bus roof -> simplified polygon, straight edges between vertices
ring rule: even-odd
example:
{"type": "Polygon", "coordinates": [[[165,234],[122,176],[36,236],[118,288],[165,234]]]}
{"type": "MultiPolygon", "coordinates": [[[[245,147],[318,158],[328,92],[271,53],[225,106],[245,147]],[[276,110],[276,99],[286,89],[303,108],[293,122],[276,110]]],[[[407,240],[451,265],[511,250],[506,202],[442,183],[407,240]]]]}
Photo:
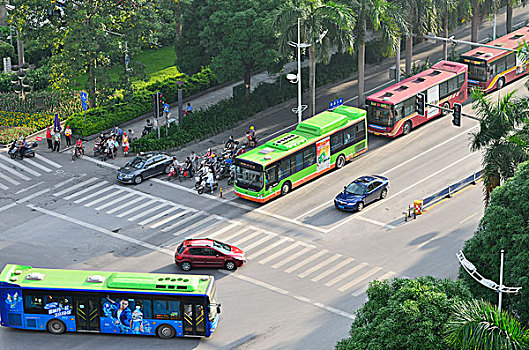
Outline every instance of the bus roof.
{"type": "Polygon", "coordinates": [[[238,160],[253,162],[265,166],[283,157],[288,154],[292,153],[321,138],[333,131],[354,123],[360,120],[365,119],[366,111],[362,109],[342,105],[336,108],[332,111],[324,111],[298,124],[295,130],[281,135],[237,157],[238,160]]]}
{"type": "Polygon", "coordinates": [[[74,270],[37,268],[21,265],[7,264],[0,274],[0,283],[4,282],[24,288],[82,290],[103,291],[113,292],[117,291],[142,292],[166,294],[170,293],[181,294],[205,294],[210,283],[214,281],[213,276],[203,275],[185,275],[158,273],[140,273],[74,270]]]}
{"type": "MultiPolygon", "coordinates": [[[[528,25],[486,44],[488,45],[502,47],[502,48],[517,49],[521,46],[523,40],[529,41],[529,25],[528,25]]],[[[460,56],[470,58],[482,61],[492,61],[498,58],[506,55],[510,53],[509,51],[505,50],[489,48],[490,47],[476,47],[460,56]]]]}
{"type": "Polygon", "coordinates": [[[468,68],[465,64],[443,60],[437,63],[430,68],[423,71],[415,75],[397,83],[387,88],[377,92],[367,97],[368,100],[385,104],[397,104],[429,88],[466,70],[468,68]]]}

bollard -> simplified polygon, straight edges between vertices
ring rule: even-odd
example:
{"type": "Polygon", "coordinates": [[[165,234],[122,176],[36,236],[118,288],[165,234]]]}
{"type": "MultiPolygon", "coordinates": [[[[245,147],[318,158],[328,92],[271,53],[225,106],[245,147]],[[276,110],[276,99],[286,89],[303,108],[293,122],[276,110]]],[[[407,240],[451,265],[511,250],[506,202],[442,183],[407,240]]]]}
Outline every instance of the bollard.
{"type": "Polygon", "coordinates": [[[415,219],[416,215],[421,215],[423,212],[423,200],[415,200],[414,203],[414,217],[415,219]]]}
{"type": "Polygon", "coordinates": [[[404,221],[407,222],[408,220],[408,216],[406,212],[402,212],[403,215],[404,213],[404,221]]]}
{"type": "Polygon", "coordinates": [[[448,193],[446,197],[449,198],[453,197],[452,196],[450,190],[450,186],[448,186],[448,193]]]}
{"type": "Polygon", "coordinates": [[[473,175],[473,179],[472,184],[475,185],[476,185],[476,172],[474,172],[473,175]]]}
{"type": "Polygon", "coordinates": [[[223,198],[222,191],[222,186],[220,186],[220,198],[223,198]]]}

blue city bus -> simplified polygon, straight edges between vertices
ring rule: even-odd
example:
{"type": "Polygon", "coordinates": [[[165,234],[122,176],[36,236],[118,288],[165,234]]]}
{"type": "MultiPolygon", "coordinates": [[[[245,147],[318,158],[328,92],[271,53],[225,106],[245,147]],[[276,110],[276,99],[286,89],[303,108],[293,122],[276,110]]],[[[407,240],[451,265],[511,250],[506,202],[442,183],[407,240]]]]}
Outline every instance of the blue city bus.
{"type": "Polygon", "coordinates": [[[132,273],[34,268],[30,266],[7,264],[0,274],[0,326],[34,330],[45,330],[54,334],[79,331],[99,333],[153,335],[163,338],[190,336],[202,336],[209,337],[215,330],[219,321],[220,305],[216,300],[216,289],[214,277],[207,275],[186,275],[155,273],[132,273]]]}

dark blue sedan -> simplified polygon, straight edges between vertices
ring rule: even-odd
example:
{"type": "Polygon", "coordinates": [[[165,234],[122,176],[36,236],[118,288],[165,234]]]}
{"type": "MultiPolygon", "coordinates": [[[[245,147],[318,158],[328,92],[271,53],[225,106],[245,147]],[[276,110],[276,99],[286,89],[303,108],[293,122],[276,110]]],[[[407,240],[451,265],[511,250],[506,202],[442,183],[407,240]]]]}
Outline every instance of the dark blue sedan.
{"type": "Polygon", "coordinates": [[[384,177],[376,175],[369,176],[364,176],[357,179],[352,182],[347,186],[345,186],[343,191],[335,197],[334,202],[336,208],[345,211],[361,211],[366,205],[379,199],[384,199],[387,195],[389,184],[389,180],[384,177]]]}

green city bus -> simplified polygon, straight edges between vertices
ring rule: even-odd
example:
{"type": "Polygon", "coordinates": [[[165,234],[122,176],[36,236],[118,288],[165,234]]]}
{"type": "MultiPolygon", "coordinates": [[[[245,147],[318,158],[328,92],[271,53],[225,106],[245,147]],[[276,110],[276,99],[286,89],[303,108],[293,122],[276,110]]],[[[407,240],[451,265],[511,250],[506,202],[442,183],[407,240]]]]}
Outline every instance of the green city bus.
{"type": "Polygon", "coordinates": [[[300,123],[292,132],[286,133],[269,141],[262,145],[239,156],[234,160],[235,170],[235,192],[239,197],[258,202],[263,203],[279,195],[285,195],[294,188],[334,168],[338,169],[344,166],[347,161],[367,150],[366,110],[345,106],[340,106],[332,111],[325,111],[300,123]]]}
{"type": "Polygon", "coordinates": [[[136,273],[34,268],[30,266],[8,264],[0,273],[0,324],[5,327],[35,330],[46,330],[51,333],[56,334],[67,332],[85,332],[139,335],[156,335],[161,338],[167,338],[189,336],[202,336],[209,337],[215,330],[218,324],[220,307],[216,300],[216,290],[214,277],[207,275],[184,275],[161,273],[136,273]]]}

